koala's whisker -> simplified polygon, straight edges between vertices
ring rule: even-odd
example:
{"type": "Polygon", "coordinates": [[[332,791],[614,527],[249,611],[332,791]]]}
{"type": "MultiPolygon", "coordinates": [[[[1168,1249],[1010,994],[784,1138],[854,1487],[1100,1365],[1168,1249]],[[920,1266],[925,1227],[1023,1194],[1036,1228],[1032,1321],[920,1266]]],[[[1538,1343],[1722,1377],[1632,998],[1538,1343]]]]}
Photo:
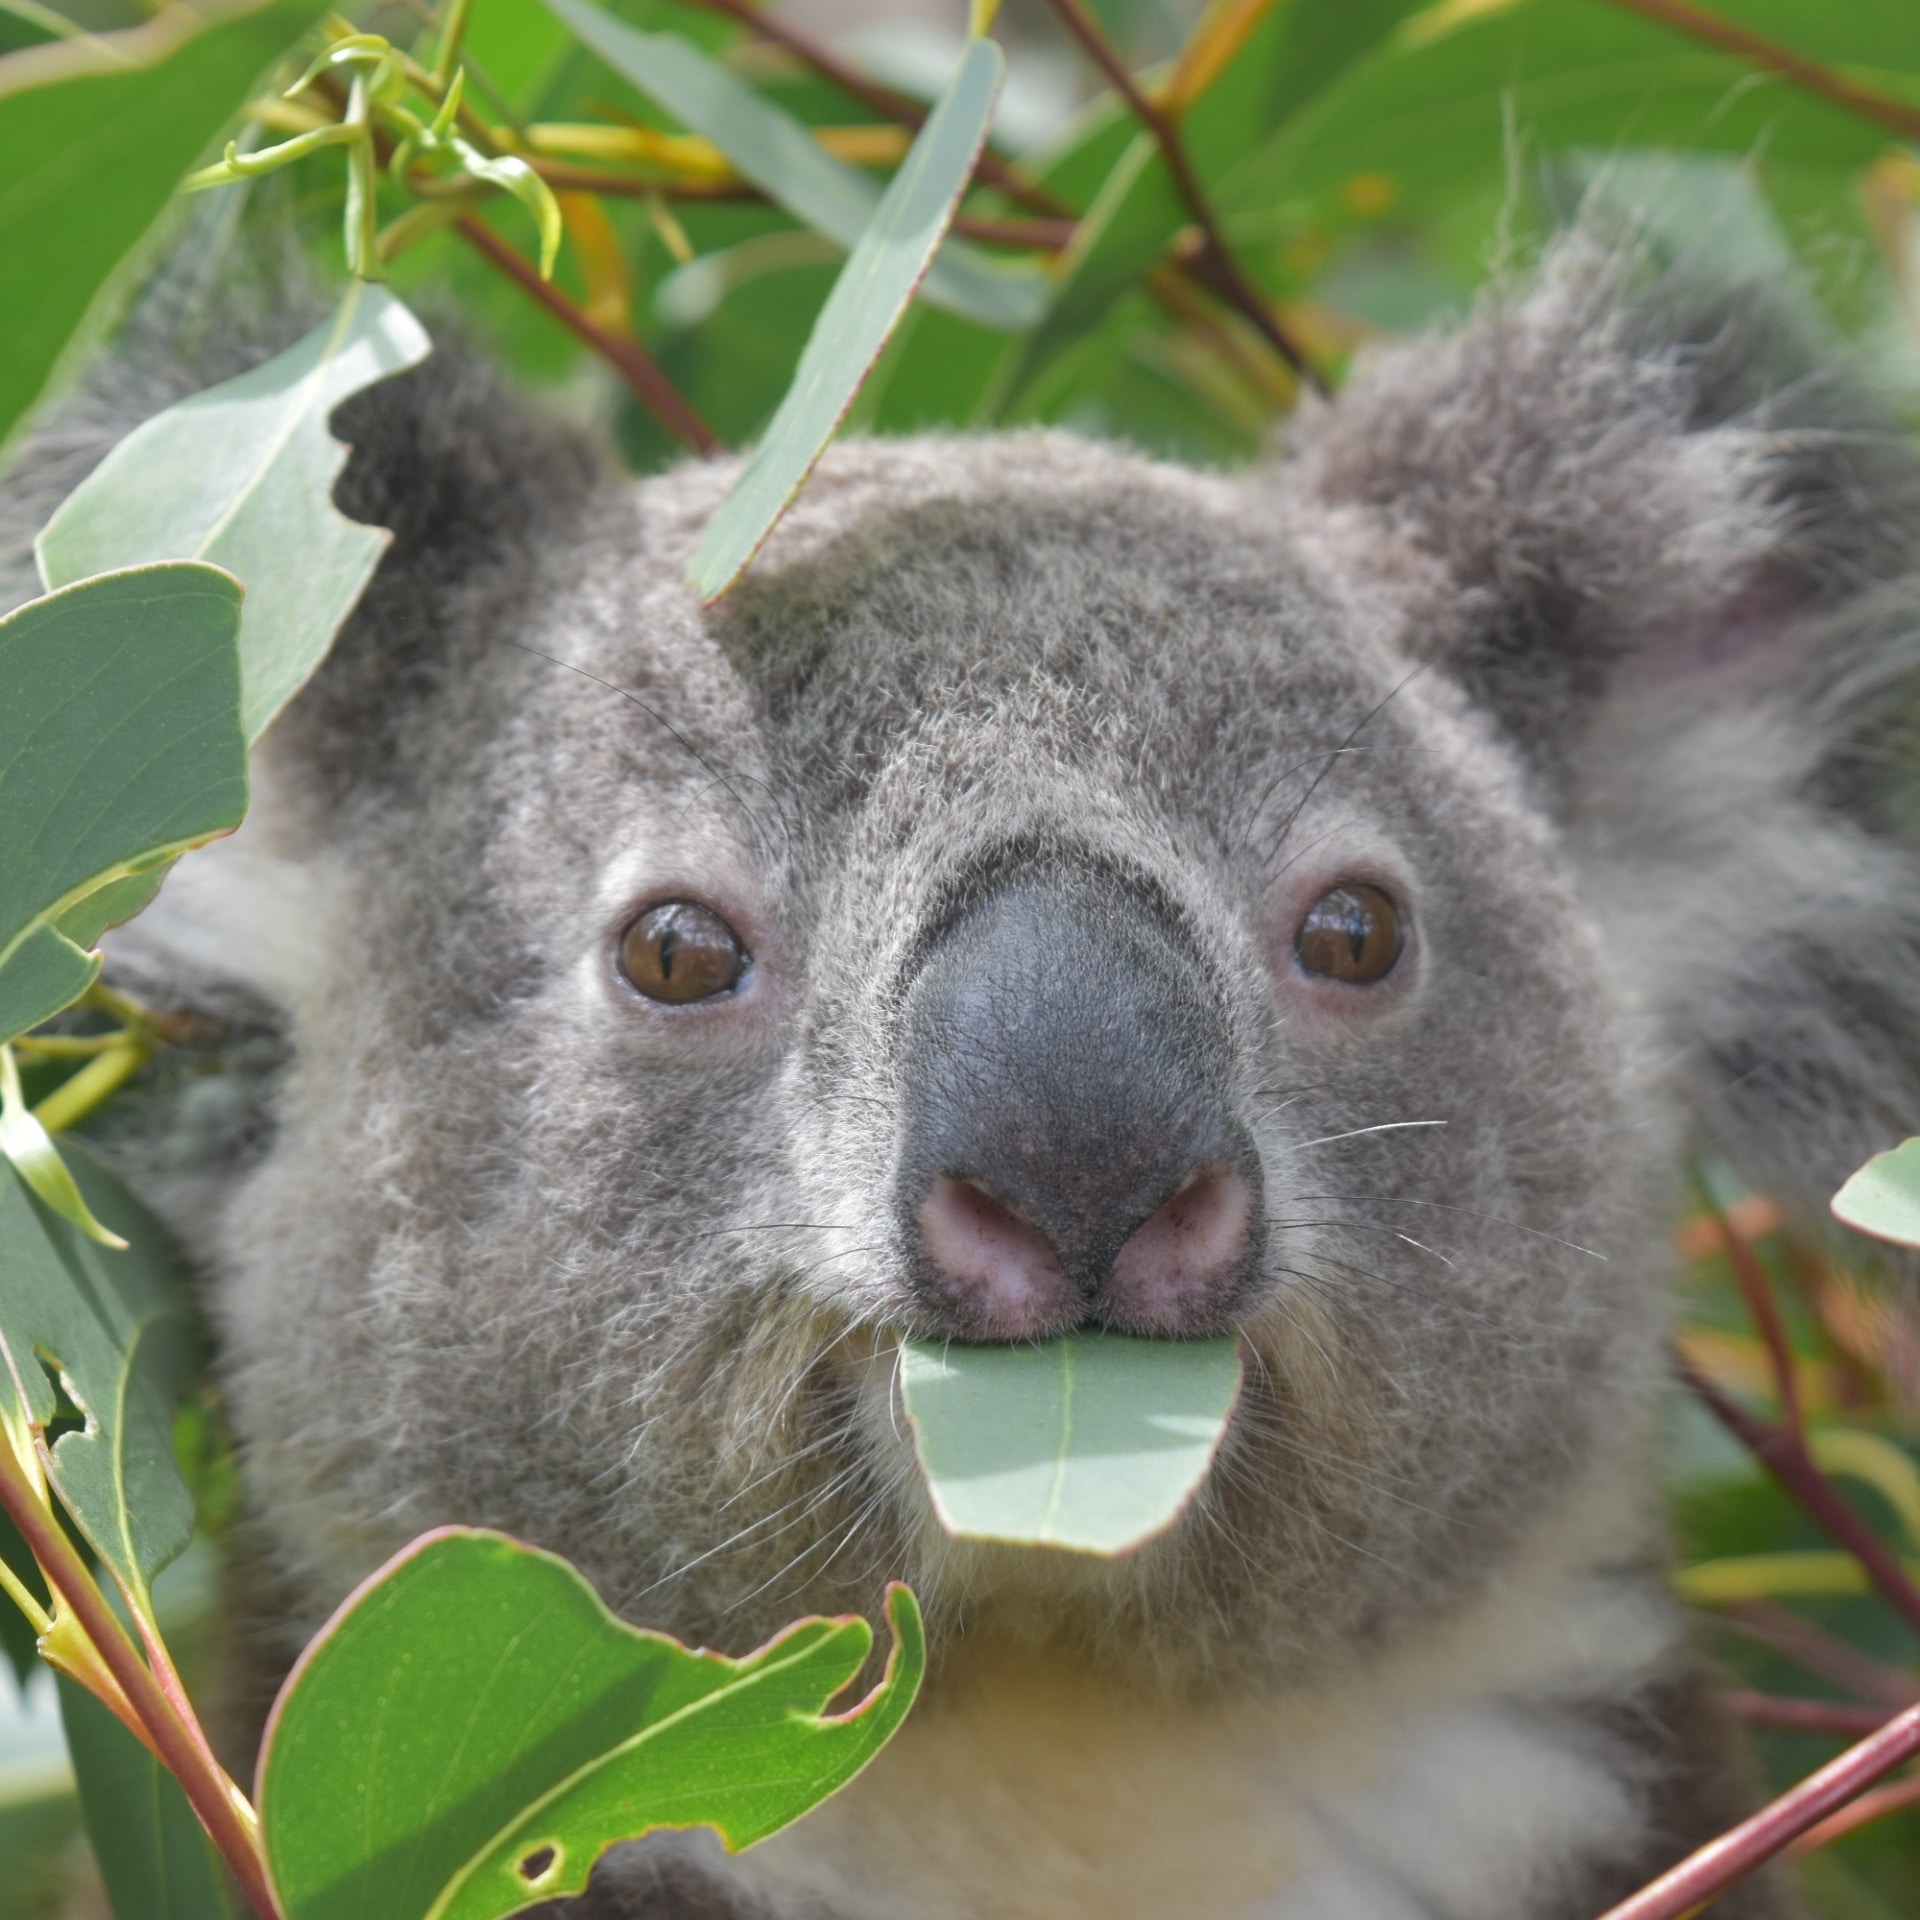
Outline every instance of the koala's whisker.
{"type": "Polygon", "coordinates": [[[797,1231],[850,1231],[846,1223],[802,1221],[766,1221],[716,1229],[698,1234],[683,1236],[676,1244],[685,1246],[723,1237],[759,1232],[784,1230],[797,1231]]]}
{"type": "Polygon", "coordinates": [[[1532,1237],[1545,1240],[1599,1261],[1607,1262],[1609,1255],[1558,1235],[1482,1210],[1398,1195],[1360,1194],[1305,1194],[1293,1197],[1303,1201],[1326,1200],[1342,1203],[1411,1205],[1449,1212],[1486,1221],[1532,1237]]]}
{"type": "Polygon", "coordinates": [[[1294,1144],[1285,1150],[1291,1153],[1303,1152],[1307,1149],[1349,1139],[1401,1130],[1444,1127],[1450,1123],[1443,1119],[1394,1122],[1350,1129],[1294,1144]]]}

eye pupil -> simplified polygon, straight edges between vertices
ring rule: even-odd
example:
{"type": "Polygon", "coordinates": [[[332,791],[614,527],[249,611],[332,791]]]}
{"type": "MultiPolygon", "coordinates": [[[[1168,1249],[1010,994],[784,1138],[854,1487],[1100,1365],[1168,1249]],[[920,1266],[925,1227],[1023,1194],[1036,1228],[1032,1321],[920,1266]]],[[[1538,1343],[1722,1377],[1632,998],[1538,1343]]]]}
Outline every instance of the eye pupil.
{"type": "Polygon", "coordinates": [[[751,960],[737,934],[719,915],[692,901],[671,901],[655,906],[637,918],[622,937],[619,956],[621,970],[630,983],[646,997],[666,1004],[684,1004],[714,997],[737,987],[751,960]]]}
{"type": "Polygon", "coordinates": [[[1355,985],[1369,985],[1385,977],[1397,963],[1404,945],[1404,933],[1399,913],[1390,898],[1380,888],[1358,881],[1335,886],[1313,903],[1302,920],[1293,945],[1297,964],[1307,973],[1355,985]]]}

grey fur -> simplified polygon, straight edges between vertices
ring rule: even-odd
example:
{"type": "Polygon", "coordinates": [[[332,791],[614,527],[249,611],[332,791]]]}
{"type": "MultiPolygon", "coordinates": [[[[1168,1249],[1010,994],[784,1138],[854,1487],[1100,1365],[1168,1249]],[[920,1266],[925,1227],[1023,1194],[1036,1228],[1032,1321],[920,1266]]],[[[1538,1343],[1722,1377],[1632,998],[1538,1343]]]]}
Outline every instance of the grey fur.
{"type": "MultiPolygon", "coordinates": [[[[1810,1201],[1920,1118],[1920,886],[1897,762],[1915,661],[1920,478],[1900,441],[1790,338],[1694,303],[1623,253],[1577,237],[1455,336],[1382,351],[1259,472],[1208,478],[1051,433],[838,446],[733,599],[703,616],[680,576],[735,468],[719,462],[632,486],[451,356],[350,406],[344,504],[399,538],[334,658],[261,748],[256,815],[235,840],[186,862],[113,959],[156,991],[244,993],[292,1037],[262,1150],[223,1180],[158,1185],[207,1267],[283,1657],[382,1555],[439,1521],[497,1524],[568,1553],[631,1618],[740,1650],[803,1610],[876,1609],[883,1579],[911,1580],[929,1610],[937,1672],[900,1748],[817,1820],[737,1864],[681,1842],[608,1867],[596,1916],[1162,1913],[1140,1834],[1154,1827],[1161,1764],[1194,1781],[1271,1782],[1235,1846],[1161,1838],[1192,1914],[1577,1920],[1734,1816],[1741,1798],[1670,1604],[1649,1454],[1667,1311],[1670,1179],[1691,1135],[1810,1201]],[[1230,1310],[1261,1362],[1211,1485],[1171,1536],[1116,1565],[953,1545],[934,1529],[891,1404],[894,1331],[951,1329],[937,1294],[916,1288],[898,1201],[909,986],[941,914],[1065,871],[1207,977],[1205,1034],[1141,1050],[1174,1109],[1198,1074],[1265,1180],[1258,1273],[1230,1310]],[[639,905],[687,892],[712,902],[753,950],[752,985],[728,1003],[663,1012],[621,987],[610,944],[639,905]],[[1356,874],[1396,892],[1416,931],[1390,988],[1344,1004],[1293,971],[1291,925],[1322,889],[1356,874]],[[1073,1761],[1021,1790],[1023,1754],[1080,1726],[1073,1761]],[[969,1715],[999,1687],[1010,1701],[1003,1746],[969,1715]],[[1226,1869],[1291,1835],[1258,1886],[1226,1869]],[[1019,1735],[1020,1694],[1070,1703],[1019,1735]]],[[[1785,1911],[1759,1883],[1728,1914],[1785,1911]]]]}

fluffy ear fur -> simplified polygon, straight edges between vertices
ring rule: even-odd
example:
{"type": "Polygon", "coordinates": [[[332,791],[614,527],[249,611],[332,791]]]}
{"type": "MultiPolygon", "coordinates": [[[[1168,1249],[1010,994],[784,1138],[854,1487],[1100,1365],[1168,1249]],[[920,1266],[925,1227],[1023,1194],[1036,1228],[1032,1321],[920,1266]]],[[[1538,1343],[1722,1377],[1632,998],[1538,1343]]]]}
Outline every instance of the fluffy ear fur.
{"type": "Polygon", "coordinates": [[[1292,476],[1325,502],[1356,514],[1389,563],[1420,579],[1408,648],[1460,681],[1509,737],[1563,829],[1624,969],[1636,981],[1689,1088],[1704,1143],[1811,1210],[1868,1154],[1920,1128],[1920,857],[1912,725],[1920,695],[1920,469],[1909,446],[1779,298],[1756,286],[1707,295],[1639,255],[1576,234],[1520,297],[1495,301],[1455,338],[1383,352],[1296,435],[1292,476]]]}

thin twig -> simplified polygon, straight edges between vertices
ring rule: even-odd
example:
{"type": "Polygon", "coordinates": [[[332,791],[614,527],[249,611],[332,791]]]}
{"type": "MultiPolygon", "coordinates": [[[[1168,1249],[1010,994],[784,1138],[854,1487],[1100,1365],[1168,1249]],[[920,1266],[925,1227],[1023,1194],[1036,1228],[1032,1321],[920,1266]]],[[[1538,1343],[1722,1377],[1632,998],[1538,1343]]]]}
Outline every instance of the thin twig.
{"type": "Polygon", "coordinates": [[[1684,1382],[1798,1502],[1830,1538],[1859,1561],[1875,1589],[1916,1628],[1920,1628],[1920,1593],[1897,1559],[1816,1464],[1798,1434],[1750,1414],[1683,1359],[1678,1364],[1684,1382]]]}
{"type": "Polygon", "coordinates": [[[1796,1364],[1791,1345],[1770,1281],[1749,1239],[1735,1228],[1731,1219],[1719,1205],[1703,1180],[1696,1185],[1706,1215],[1715,1225],[1746,1307],[1761,1334],[1766,1348],[1785,1425],[1804,1441],[1805,1423],[1796,1364]]]}
{"type": "Polygon", "coordinates": [[[1847,1803],[1885,1773],[1920,1752],[1920,1709],[1920,1705],[1904,1712],[1755,1815],[1703,1847],[1679,1865],[1603,1915],[1600,1920],[1678,1920],[1752,1872],[1847,1803]]]}
{"type": "MultiPolygon", "coordinates": [[[[880,116],[917,132],[929,115],[929,108],[913,97],[872,79],[781,17],[746,0],[693,0],[694,4],[729,17],[768,42],[784,49],[839,89],[880,116]]],[[[1072,208],[1029,180],[989,148],[983,148],[975,170],[980,178],[1032,212],[1047,217],[1073,218],[1072,208]]]]}
{"type": "Polygon", "coordinates": [[[1910,1671],[1865,1653],[1791,1610],[1769,1601],[1750,1601],[1737,1604],[1716,1615],[1719,1624],[1785,1657],[1811,1675],[1881,1709],[1883,1719],[1920,1701],[1920,1683],[1910,1671]]]}
{"type": "Polygon", "coordinates": [[[1611,0],[1613,4],[1774,73],[1794,85],[1907,140],[1920,140],[1920,110],[1852,79],[1689,0],[1611,0]]]}
{"type": "Polygon", "coordinates": [[[1878,1730],[1892,1718],[1892,1709],[1820,1700],[1778,1696],[1736,1689],[1722,1695],[1722,1702],[1733,1717],[1751,1726],[1858,1738],[1878,1730]]]}
{"type": "Polygon", "coordinates": [[[1895,1812],[1920,1809],[1920,1778],[1910,1778],[1864,1792],[1849,1804],[1801,1834],[1792,1846],[1796,1855],[1818,1851],[1862,1827],[1895,1812]]]}
{"type": "Polygon", "coordinates": [[[1252,282],[1226,240],[1211,205],[1187,155],[1177,122],[1143,91],[1082,0],[1048,0],[1066,28],[1106,78],[1115,86],[1133,114],[1158,143],[1177,192],[1200,231],[1200,245],[1182,264],[1195,278],[1242,312],[1297,375],[1324,394],[1326,382],[1274,316],[1270,302],[1252,282]]]}
{"type": "Polygon", "coordinates": [[[33,1554],[51,1591],[68,1607],[150,1737],[157,1754],[180,1783],[195,1812],[263,1920],[276,1920],[278,1911],[256,1836],[241,1813],[239,1791],[208,1754],[203,1735],[198,1739],[164,1695],[51,1512],[35,1497],[9,1452],[0,1447],[0,1501],[33,1554]]]}
{"type": "Polygon", "coordinates": [[[638,340],[616,335],[599,326],[557,287],[541,279],[536,266],[473,214],[465,214],[453,224],[462,237],[509,276],[574,335],[612,365],[643,405],[673,434],[695,452],[709,456],[722,450],[722,444],[638,340]]]}

